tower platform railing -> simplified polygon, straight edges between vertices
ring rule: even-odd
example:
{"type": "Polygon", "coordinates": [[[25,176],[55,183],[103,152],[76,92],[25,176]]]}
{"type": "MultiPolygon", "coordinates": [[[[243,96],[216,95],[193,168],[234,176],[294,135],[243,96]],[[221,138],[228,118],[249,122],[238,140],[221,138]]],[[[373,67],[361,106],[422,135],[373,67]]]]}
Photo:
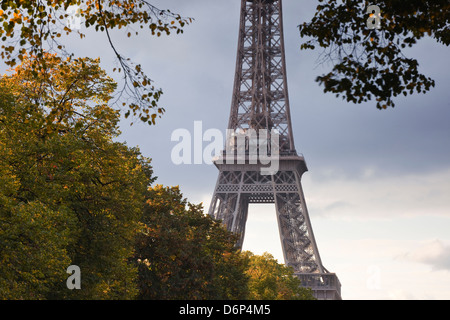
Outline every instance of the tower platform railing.
{"type": "Polygon", "coordinates": [[[314,296],[319,300],[341,300],[341,284],[338,278],[335,273],[294,273],[300,279],[302,287],[307,287],[312,289],[314,296]]]}

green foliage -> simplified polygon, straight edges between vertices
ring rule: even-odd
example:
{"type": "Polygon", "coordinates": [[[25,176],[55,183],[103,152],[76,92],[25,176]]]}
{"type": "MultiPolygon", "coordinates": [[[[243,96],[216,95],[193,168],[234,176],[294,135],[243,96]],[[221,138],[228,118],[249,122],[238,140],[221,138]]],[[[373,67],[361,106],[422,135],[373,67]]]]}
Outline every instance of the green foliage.
{"type": "Polygon", "coordinates": [[[149,160],[141,156],[138,150],[112,140],[119,134],[117,126],[119,114],[107,105],[114,85],[99,67],[97,60],[87,59],[53,64],[54,56],[47,56],[50,69],[36,76],[27,68],[27,60],[15,73],[0,80],[0,91],[4,97],[0,110],[0,171],[8,176],[1,176],[5,183],[0,187],[1,239],[0,258],[4,283],[8,284],[0,294],[0,298],[14,299],[39,298],[102,299],[133,298],[137,292],[136,281],[136,268],[127,262],[133,251],[133,242],[135,237],[147,187],[153,181],[149,160]],[[67,290],[65,282],[68,276],[65,271],[71,263],[81,267],[83,290],[67,290]],[[54,116],[49,106],[56,101],[66,110],[54,116]],[[84,63],[86,70],[78,69],[77,63],[84,63]],[[69,71],[82,73],[79,77],[69,71]]]}
{"type": "Polygon", "coordinates": [[[242,254],[235,246],[237,238],[225,229],[221,223],[203,214],[202,206],[189,203],[182,195],[178,187],[150,186],[154,181],[150,160],[142,156],[138,149],[113,141],[120,133],[118,129],[119,114],[108,105],[115,84],[99,66],[99,59],[62,60],[53,55],[46,54],[47,71],[35,75],[27,59],[10,75],[0,79],[0,299],[305,299],[309,297],[290,270],[268,256],[258,257],[248,253],[242,254]],[[67,269],[72,264],[81,268],[81,290],[70,290],[66,287],[67,269]]]}
{"type": "Polygon", "coordinates": [[[293,270],[277,262],[269,253],[260,256],[238,250],[235,246],[237,238],[229,232],[218,222],[203,214],[201,205],[193,205],[185,200],[178,187],[165,187],[158,185],[150,189],[142,223],[141,233],[137,239],[135,260],[139,269],[139,299],[189,300],[210,299],[294,300],[305,300],[314,299],[310,289],[301,288],[299,279],[293,275],[293,270]]]}
{"type": "Polygon", "coordinates": [[[83,130],[92,126],[95,121],[95,126],[116,135],[116,128],[118,121],[118,115],[108,104],[117,85],[99,66],[100,59],[63,59],[55,55],[45,53],[44,58],[45,68],[38,72],[33,69],[34,57],[24,56],[24,62],[11,71],[15,72],[10,76],[3,76],[3,85],[10,91],[14,93],[15,104],[19,104],[25,113],[29,113],[22,119],[17,119],[26,123],[33,122],[37,129],[44,124],[37,121],[45,120],[47,133],[62,131],[66,132],[74,128],[83,130]],[[99,118],[103,120],[99,124],[99,118]]]}
{"type": "Polygon", "coordinates": [[[1,206],[0,211],[0,262],[0,299],[43,299],[50,293],[54,283],[65,281],[67,275],[64,270],[70,265],[70,258],[67,251],[67,246],[72,242],[71,232],[77,225],[69,210],[62,208],[58,211],[52,210],[39,201],[24,203],[17,202],[8,206],[1,206]]]}
{"type": "Polygon", "coordinates": [[[431,0],[427,1],[417,0],[408,1],[394,0],[380,0],[375,3],[364,1],[348,0],[344,1],[324,0],[319,0],[316,13],[310,22],[301,24],[299,28],[301,37],[307,37],[311,39],[302,44],[301,49],[314,49],[317,45],[324,49],[319,60],[323,63],[330,62],[334,65],[332,71],[327,74],[317,77],[316,81],[324,87],[324,92],[331,92],[350,102],[357,103],[367,102],[373,98],[377,101],[376,106],[381,109],[385,109],[389,106],[394,107],[393,97],[429,91],[435,85],[435,81],[425,75],[420,73],[418,60],[411,58],[407,58],[404,54],[404,48],[411,47],[420,39],[428,35],[440,43],[448,46],[450,42],[450,3],[446,0],[431,0]],[[381,25],[379,29],[369,29],[366,23],[368,19],[367,8],[371,3],[379,6],[381,10],[381,25]]]}
{"type": "Polygon", "coordinates": [[[81,30],[93,29],[98,32],[104,33],[108,40],[120,67],[114,70],[122,74],[124,81],[123,86],[118,94],[118,102],[127,107],[126,117],[132,114],[144,122],[155,125],[155,119],[164,113],[164,108],[157,106],[163,90],[155,88],[153,82],[143,70],[140,64],[136,64],[118,52],[110,35],[111,30],[124,29],[128,37],[139,34],[139,30],[131,32],[132,27],[147,28],[154,36],[168,35],[172,32],[182,33],[185,26],[193,21],[189,18],[184,18],[167,10],[161,10],[144,0],[22,0],[20,1],[2,1],[0,8],[0,40],[3,44],[0,48],[0,56],[8,66],[12,67],[25,60],[27,54],[32,57],[31,68],[32,73],[39,73],[46,70],[46,52],[54,53],[72,60],[74,54],[67,51],[61,39],[76,33],[82,40],[86,35],[81,30]],[[68,10],[70,6],[77,6],[78,10],[77,14],[82,24],[81,29],[71,29],[68,23],[71,16],[68,10]]]}
{"type": "Polygon", "coordinates": [[[244,299],[247,294],[247,278],[245,274],[246,260],[234,246],[236,239],[232,234],[225,230],[220,223],[203,214],[201,205],[193,205],[184,199],[178,187],[165,187],[158,185],[149,190],[148,200],[145,208],[142,228],[137,240],[135,260],[139,269],[139,299],[244,299]]]}
{"type": "Polygon", "coordinates": [[[249,260],[248,269],[247,267],[246,273],[249,277],[249,295],[248,299],[253,300],[314,300],[311,289],[303,288],[299,279],[295,276],[292,269],[283,264],[278,263],[271,254],[265,253],[260,256],[247,251],[242,254],[246,255],[249,260]]]}

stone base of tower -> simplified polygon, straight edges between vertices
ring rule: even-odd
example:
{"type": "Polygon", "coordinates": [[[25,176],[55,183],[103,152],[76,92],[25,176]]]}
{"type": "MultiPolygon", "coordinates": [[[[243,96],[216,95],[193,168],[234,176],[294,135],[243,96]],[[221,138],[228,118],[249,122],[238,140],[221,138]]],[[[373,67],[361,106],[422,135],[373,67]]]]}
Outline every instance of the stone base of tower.
{"type": "Polygon", "coordinates": [[[295,274],[301,281],[301,285],[304,287],[311,288],[313,292],[314,297],[319,300],[342,300],[341,293],[341,285],[339,280],[335,273],[297,273],[295,274]]]}

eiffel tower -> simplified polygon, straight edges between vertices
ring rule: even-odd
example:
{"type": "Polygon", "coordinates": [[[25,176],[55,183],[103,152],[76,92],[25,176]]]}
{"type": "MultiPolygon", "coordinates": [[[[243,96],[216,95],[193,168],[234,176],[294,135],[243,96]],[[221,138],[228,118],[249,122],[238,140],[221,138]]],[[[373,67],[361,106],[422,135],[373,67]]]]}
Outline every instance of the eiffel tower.
{"type": "Polygon", "coordinates": [[[222,154],[213,161],[220,172],[208,214],[219,220],[231,231],[240,236],[237,246],[242,247],[244,237],[249,205],[253,203],[271,203],[275,205],[279,231],[285,264],[293,268],[296,276],[300,278],[303,287],[311,287],[316,298],[333,300],[341,299],[340,290],[341,285],[336,275],[326,270],[322,264],[312,228],[301,184],[301,176],[308,170],[304,157],[295,151],[291,121],[287,82],[282,13],[282,0],[242,0],[235,80],[231,108],[228,126],[226,147],[222,154]],[[278,160],[276,171],[269,172],[267,157],[278,160]],[[254,153],[256,149],[257,155],[266,154],[265,162],[260,156],[255,162],[254,153]],[[269,138],[276,143],[268,143],[269,138]],[[252,142],[256,147],[251,149],[252,142]]]}

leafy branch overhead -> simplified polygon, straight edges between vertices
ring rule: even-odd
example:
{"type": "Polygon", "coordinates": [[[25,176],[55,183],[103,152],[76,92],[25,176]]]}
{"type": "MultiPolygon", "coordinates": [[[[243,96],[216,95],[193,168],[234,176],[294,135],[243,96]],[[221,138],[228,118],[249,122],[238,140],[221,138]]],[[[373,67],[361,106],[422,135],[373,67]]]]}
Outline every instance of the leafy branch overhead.
{"type": "Polygon", "coordinates": [[[333,68],[329,73],[317,77],[315,81],[324,86],[324,92],[331,92],[352,103],[362,103],[375,98],[377,108],[385,109],[389,106],[394,107],[393,98],[401,94],[425,93],[435,86],[435,81],[420,72],[418,60],[404,56],[404,49],[412,46],[420,39],[428,35],[439,43],[449,46],[450,42],[450,2],[446,0],[412,0],[408,1],[394,0],[379,0],[374,3],[352,0],[341,1],[327,0],[319,0],[316,13],[310,22],[301,24],[299,28],[301,37],[310,38],[302,44],[301,49],[313,49],[317,46],[324,48],[319,59],[320,64],[331,62],[333,68]],[[375,3],[381,10],[379,29],[369,29],[367,25],[368,18],[367,7],[375,3]]]}
{"type": "Polygon", "coordinates": [[[157,104],[162,94],[162,90],[155,87],[154,83],[144,71],[141,65],[134,62],[120,53],[115,46],[110,32],[115,29],[124,29],[129,38],[140,33],[131,27],[137,26],[142,31],[147,28],[153,36],[157,36],[183,33],[183,27],[192,22],[192,18],[184,18],[168,10],[162,10],[143,0],[16,0],[14,1],[2,1],[0,8],[0,37],[1,43],[0,56],[8,66],[13,67],[24,60],[26,56],[33,57],[32,70],[35,74],[46,69],[45,52],[51,52],[70,59],[74,58],[74,53],[68,51],[61,40],[63,36],[78,35],[82,40],[87,35],[82,31],[92,28],[98,32],[104,32],[119,64],[113,71],[123,75],[123,84],[116,94],[116,104],[128,108],[125,114],[126,118],[132,115],[149,124],[154,124],[157,117],[162,115],[165,110],[157,104]],[[77,8],[76,13],[77,19],[83,23],[80,28],[72,28],[68,21],[74,17],[69,8],[77,8]]]}

